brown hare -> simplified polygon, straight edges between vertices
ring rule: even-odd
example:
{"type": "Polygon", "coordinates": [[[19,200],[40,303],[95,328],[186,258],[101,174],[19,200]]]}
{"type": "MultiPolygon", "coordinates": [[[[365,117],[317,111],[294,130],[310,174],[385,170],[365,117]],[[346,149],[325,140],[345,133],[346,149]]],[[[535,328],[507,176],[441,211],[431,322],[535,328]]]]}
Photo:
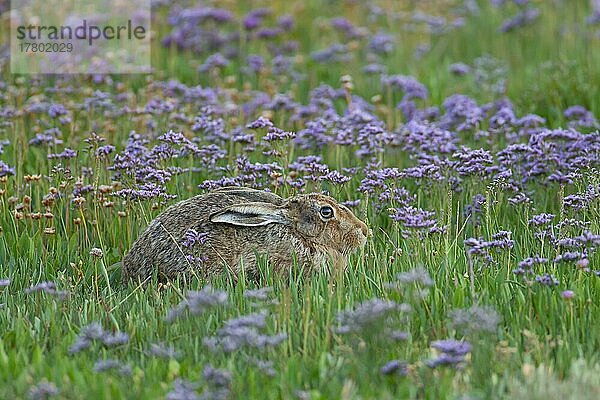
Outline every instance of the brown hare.
{"type": "Polygon", "coordinates": [[[295,265],[306,272],[320,267],[329,260],[337,266],[345,265],[347,254],[364,246],[368,232],[367,226],[346,207],[337,203],[333,198],[317,193],[297,195],[286,199],[269,192],[240,187],[225,187],[175,204],[157,216],[135,242],[123,261],[123,280],[146,280],[156,272],[161,279],[170,279],[183,275],[209,278],[221,273],[225,267],[235,274],[241,274],[242,267],[247,277],[257,274],[257,257],[264,255],[269,261],[269,265],[277,272],[287,271],[295,265]]]}

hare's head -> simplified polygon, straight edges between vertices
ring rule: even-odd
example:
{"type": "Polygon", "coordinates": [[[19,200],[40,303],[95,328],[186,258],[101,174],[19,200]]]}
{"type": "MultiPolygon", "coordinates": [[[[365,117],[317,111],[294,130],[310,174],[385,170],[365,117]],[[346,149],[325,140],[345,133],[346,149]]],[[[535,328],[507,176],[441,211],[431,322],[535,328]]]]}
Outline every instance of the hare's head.
{"type": "Polygon", "coordinates": [[[362,247],[365,243],[368,232],[366,224],[360,220],[346,207],[337,203],[333,198],[320,194],[302,194],[284,200],[282,204],[273,204],[269,202],[250,202],[232,205],[212,215],[209,220],[214,223],[225,223],[240,226],[261,226],[271,224],[279,224],[288,226],[296,235],[313,244],[345,254],[362,247]]]}
{"type": "Polygon", "coordinates": [[[286,202],[286,207],[298,233],[310,241],[320,245],[337,251],[343,254],[347,254],[365,245],[368,232],[368,226],[359,219],[345,206],[338,203],[331,197],[315,193],[311,194],[300,195],[290,198],[286,202]]]}

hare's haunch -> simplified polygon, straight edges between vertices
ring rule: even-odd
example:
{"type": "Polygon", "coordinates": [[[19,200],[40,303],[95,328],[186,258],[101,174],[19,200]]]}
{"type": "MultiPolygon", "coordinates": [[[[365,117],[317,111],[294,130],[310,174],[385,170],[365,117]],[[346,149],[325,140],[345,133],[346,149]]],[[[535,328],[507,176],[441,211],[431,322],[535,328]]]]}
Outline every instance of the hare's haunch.
{"type": "Polygon", "coordinates": [[[245,274],[254,275],[257,269],[257,256],[266,255],[271,267],[278,271],[286,270],[295,265],[307,270],[318,268],[329,259],[337,263],[344,263],[347,254],[365,245],[368,227],[346,207],[337,203],[333,198],[320,194],[303,194],[284,199],[272,193],[247,188],[227,187],[177,203],[167,209],[154,219],[133,245],[123,260],[123,280],[146,280],[156,272],[160,278],[174,278],[182,274],[209,277],[219,274],[226,268],[238,274],[243,267],[245,274]]]}

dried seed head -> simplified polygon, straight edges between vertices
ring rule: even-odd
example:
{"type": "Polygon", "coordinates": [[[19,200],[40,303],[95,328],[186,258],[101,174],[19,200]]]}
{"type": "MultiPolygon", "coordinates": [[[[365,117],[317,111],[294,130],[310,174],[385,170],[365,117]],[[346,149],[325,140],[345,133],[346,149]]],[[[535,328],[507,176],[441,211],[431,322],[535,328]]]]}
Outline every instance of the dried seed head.
{"type": "Polygon", "coordinates": [[[80,196],[76,197],[71,201],[75,204],[75,205],[80,206],[86,202],[86,199],[80,196]]]}
{"type": "Polygon", "coordinates": [[[89,254],[95,257],[99,258],[103,257],[103,253],[101,249],[99,248],[92,248],[89,254]]]}
{"type": "Polygon", "coordinates": [[[48,227],[44,229],[44,233],[50,235],[51,235],[55,234],[56,230],[56,228],[54,227],[48,227]]]}
{"type": "Polygon", "coordinates": [[[39,175],[25,175],[24,178],[26,182],[39,181],[41,178],[41,174],[37,174],[39,175]]]}
{"type": "Polygon", "coordinates": [[[45,207],[50,208],[53,206],[55,199],[54,195],[50,194],[48,194],[43,197],[42,203],[45,207]]]}

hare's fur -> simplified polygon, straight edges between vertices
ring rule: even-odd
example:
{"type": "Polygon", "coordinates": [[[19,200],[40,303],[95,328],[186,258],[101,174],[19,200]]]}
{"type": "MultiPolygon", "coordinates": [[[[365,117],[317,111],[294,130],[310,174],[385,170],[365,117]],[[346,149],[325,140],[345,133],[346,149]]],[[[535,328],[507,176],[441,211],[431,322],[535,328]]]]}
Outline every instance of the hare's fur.
{"type": "Polygon", "coordinates": [[[181,275],[193,275],[209,278],[221,273],[225,268],[238,275],[243,267],[245,274],[251,276],[257,273],[257,256],[267,256],[270,267],[277,271],[285,271],[294,266],[309,270],[318,268],[328,260],[344,264],[346,255],[364,245],[368,229],[351,211],[330,197],[319,194],[304,194],[284,199],[272,193],[246,188],[229,187],[220,189],[176,203],[157,216],[135,242],[123,261],[123,280],[127,281],[131,279],[145,281],[156,272],[160,278],[174,278],[181,275]],[[200,262],[186,257],[190,250],[182,246],[183,238],[189,229],[208,233],[204,242],[194,246],[194,255],[201,258],[200,262]],[[320,208],[330,206],[334,212],[334,217],[326,219],[320,214],[320,208]]]}

